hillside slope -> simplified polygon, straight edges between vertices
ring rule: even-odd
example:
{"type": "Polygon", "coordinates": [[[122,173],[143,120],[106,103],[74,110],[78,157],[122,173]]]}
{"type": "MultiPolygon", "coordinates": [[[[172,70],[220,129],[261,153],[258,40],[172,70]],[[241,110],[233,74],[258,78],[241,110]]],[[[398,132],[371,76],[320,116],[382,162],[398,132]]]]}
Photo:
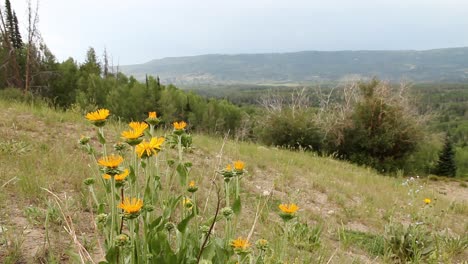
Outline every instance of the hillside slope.
{"type": "Polygon", "coordinates": [[[186,57],[177,57],[154,60],[142,64],[121,66],[119,69],[125,73],[133,75],[138,79],[144,79],[145,74],[159,76],[164,83],[186,84],[245,83],[294,83],[324,81],[333,81],[348,77],[357,78],[363,78],[377,76],[382,79],[395,81],[406,80],[415,81],[460,82],[468,80],[468,47],[417,51],[413,50],[385,51],[308,51],[289,53],[251,54],[222,55],[216,54],[186,57]]]}
{"type": "MultiPolygon", "coordinates": [[[[467,189],[456,182],[432,182],[421,179],[393,178],[379,175],[375,171],[325,157],[318,157],[312,153],[294,152],[247,143],[228,140],[201,135],[194,135],[194,148],[186,156],[193,164],[192,175],[201,183],[201,208],[206,198],[211,197],[207,202],[210,211],[214,206],[214,199],[210,194],[212,180],[221,181],[215,172],[231,161],[239,159],[246,161],[247,176],[243,182],[243,217],[239,220],[236,232],[245,236],[253,224],[256,206],[265,194],[271,195],[266,208],[262,211],[252,238],[266,237],[271,243],[273,249],[279,250],[275,235],[281,228],[281,221],[278,215],[278,204],[284,201],[295,201],[301,207],[297,219],[306,226],[298,232],[288,248],[283,249],[294,263],[380,263],[389,261],[389,255],[382,251],[385,231],[391,223],[403,223],[407,225],[418,222],[435,234],[454,242],[450,249],[440,245],[441,255],[436,257],[450,263],[458,263],[467,258],[468,225],[462,224],[468,216],[468,204],[467,189]],[[433,202],[428,206],[423,203],[423,198],[430,198],[433,202]]],[[[89,135],[96,141],[94,130],[80,114],[72,112],[56,112],[42,105],[30,105],[0,101],[0,168],[0,203],[1,207],[0,228],[0,263],[48,262],[76,263],[71,252],[76,252],[76,245],[62,227],[68,221],[73,221],[77,240],[98,260],[103,257],[99,247],[100,239],[95,228],[93,211],[90,207],[90,196],[81,181],[93,175],[88,165],[91,161],[77,146],[77,139],[82,135],[89,135]],[[53,196],[44,189],[49,190],[65,201],[62,208],[57,208],[53,196]],[[62,219],[61,210],[65,210],[66,219],[62,219]]],[[[117,139],[125,124],[111,122],[106,128],[107,133],[117,139]]],[[[215,232],[222,233],[221,228],[215,232]]]]}

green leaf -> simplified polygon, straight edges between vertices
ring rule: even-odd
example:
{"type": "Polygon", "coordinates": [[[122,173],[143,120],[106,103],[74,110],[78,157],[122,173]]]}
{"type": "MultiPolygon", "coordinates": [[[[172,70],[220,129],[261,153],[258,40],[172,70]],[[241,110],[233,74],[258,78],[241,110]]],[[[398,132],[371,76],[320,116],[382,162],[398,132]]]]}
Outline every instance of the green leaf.
{"type": "Polygon", "coordinates": [[[192,213],[183,220],[177,225],[177,229],[182,233],[184,233],[185,232],[189,222],[194,216],[194,214],[192,213]]]}
{"type": "Polygon", "coordinates": [[[142,160],[141,161],[141,166],[144,170],[145,169],[147,164],[142,160]]]}
{"type": "Polygon", "coordinates": [[[116,259],[118,251],[118,248],[114,246],[111,246],[107,251],[107,253],[105,257],[106,260],[111,263],[116,263],[116,259]]]}
{"type": "Polygon", "coordinates": [[[106,204],[104,203],[100,203],[97,210],[99,214],[105,213],[106,212],[105,208],[106,204]]]}
{"type": "Polygon", "coordinates": [[[239,214],[241,211],[241,200],[239,196],[234,202],[234,203],[232,207],[233,211],[236,215],[240,215],[239,214]]]}
{"type": "Polygon", "coordinates": [[[175,160],[173,159],[169,159],[168,161],[167,159],[167,163],[169,166],[173,166],[175,164],[175,160]]]}
{"type": "Polygon", "coordinates": [[[129,166],[130,170],[129,176],[128,176],[131,182],[131,183],[135,183],[136,179],[136,176],[135,171],[133,167],[134,166],[129,165],[131,166],[129,166]]]}
{"type": "Polygon", "coordinates": [[[182,186],[186,186],[187,184],[188,170],[185,164],[180,163],[179,165],[178,163],[177,170],[176,168],[178,175],[179,173],[180,182],[182,186]]]}
{"type": "Polygon", "coordinates": [[[101,144],[105,144],[106,142],[105,138],[104,137],[101,132],[98,131],[97,134],[98,140],[101,144]]]}

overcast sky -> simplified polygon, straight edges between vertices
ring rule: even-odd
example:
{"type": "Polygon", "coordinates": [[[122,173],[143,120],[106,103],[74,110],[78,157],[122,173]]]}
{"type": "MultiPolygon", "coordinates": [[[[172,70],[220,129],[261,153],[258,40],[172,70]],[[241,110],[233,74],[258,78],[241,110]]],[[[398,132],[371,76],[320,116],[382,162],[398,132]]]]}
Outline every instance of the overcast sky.
{"type": "MultiPolygon", "coordinates": [[[[468,0],[275,0],[91,0],[40,0],[39,7],[40,22],[39,29],[46,43],[59,60],[63,60],[71,56],[81,62],[90,46],[94,47],[98,54],[102,54],[105,46],[112,56],[114,64],[120,65],[142,63],[157,58],[215,53],[232,54],[238,53],[279,52],[310,50],[345,50],[426,49],[450,47],[468,46],[468,0]]],[[[26,0],[10,0],[17,14],[21,27],[26,28],[26,0]]]]}

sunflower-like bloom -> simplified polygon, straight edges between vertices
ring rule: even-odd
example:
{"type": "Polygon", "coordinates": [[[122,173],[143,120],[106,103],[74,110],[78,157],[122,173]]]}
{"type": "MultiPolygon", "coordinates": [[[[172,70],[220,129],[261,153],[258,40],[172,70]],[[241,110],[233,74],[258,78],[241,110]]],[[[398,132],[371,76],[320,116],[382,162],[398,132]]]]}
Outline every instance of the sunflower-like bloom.
{"type": "Polygon", "coordinates": [[[241,174],[242,174],[245,166],[245,163],[239,160],[238,160],[234,162],[234,166],[236,173],[241,174]]]}
{"type": "Polygon", "coordinates": [[[189,182],[188,186],[187,191],[192,193],[197,191],[198,190],[198,186],[196,186],[195,180],[194,182],[193,180],[189,182]]]}
{"type": "Polygon", "coordinates": [[[157,118],[157,113],[155,112],[149,112],[148,114],[148,118],[154,118],[152,119],[157,118]]]}
{"type": "Polygon", "coordinates": [[[93,122],[94,125],[98,127],[104,126],[106,120],[110,113],[108,109],[98,109],[97,111],[91,112],[86,115],[86,117],[89,121],[93,122]]]}
{"type": "Polygon", "coordinates": [[[423,200],[426,205],[429,205],[431,203],[431,199],[427,198],[426,198],[423,200]]]}
{"type": "Polygon", "coordinates": [[[279,205],[280,213],[280,217],[285,221],[287,221],[292,219],[297,215],[295,215],[299,208],[296,204],[292,203],[290,204],[281,204],[279,205]]]}
{"type": "Polygon", "coordinates": [[[180,122],[174,122],[173,125],[175,130],[184,130],[187,125],[186,122],[182,121],[180,122]]]}
{"type": "Polygon", "coordinates": [[[127,197],[117,206],[122,209],[123,209],[125,214],[132,215],[138,214],[143,206],[143,202],[142,200],[137,198],[133,198],[131,199],[127,197]]]}
{"type": "Polygon", "coordinates": [[[145,121],[149,124],[153,126],[158,125],[161,120],[157,117],[157,113],[155,112],[150,112],[148,113],[148,117],[145,121]]]}
{"type": "Polygon", "coordinates": [[[128,140],[134,140],[138,139],[143,135],[142,131],[134,130],[129,130],[127,131],[123,131],[121,134],[123,138],[127,141],[128,140]]]}
{"type": "Polygon", "coordinates": [[[140,122],[132,122],[128,125],[133,129],[127,131],[123,131],[121,134],[127,144],[134,146],[138,144],[142,141],[141,137],[143,136],[144,131],[148,128],[148,124],[147,124],[143,122],[139,123],[140,122]]]}
{"type": "Polygon", "coordinates": [[[247,239],[243,239],[242,237],[238,237],[237,239],[231,241],[230,245],[237,254],[248,253],[250,245],[250,244],[247,239]]]}
{"type": "Polygon", "coordinates": [[[153,137],[149,142],[145,141],[145,140],[136,146],[136,151],[137,155],[141,158],[146,158],[156,154],[161,150],[161,146],[164,142],[166,140],[162,137],[158,138],[157,137],[153,137]]]}
{"type": "Polygon", "coordinates": [[[148,124],[144,122],[130,122],[129,125],[133,130],[137,131],[141,131],[143,133],[144,130],[148,128],[148,124]]]}
{"type": "Polygon", "coordinates": [[[117,168],[123,161],[123,157],[122,157],[119,155],[112,155],[105,157],[101,158],[98,160],[98,164],[105,167],[113,169],[117,168]]]}
{"type": "MultiPolygon", "coordinates": [[[[114,180],[118,182],[124,181],[129,174],[129,170],[127,169],[125,169],[122,173],[114,175],[114,180]]],[[[104,174],[103,177],[105,179],[111,179],[112,176],[108,174],[104,174]]]]}

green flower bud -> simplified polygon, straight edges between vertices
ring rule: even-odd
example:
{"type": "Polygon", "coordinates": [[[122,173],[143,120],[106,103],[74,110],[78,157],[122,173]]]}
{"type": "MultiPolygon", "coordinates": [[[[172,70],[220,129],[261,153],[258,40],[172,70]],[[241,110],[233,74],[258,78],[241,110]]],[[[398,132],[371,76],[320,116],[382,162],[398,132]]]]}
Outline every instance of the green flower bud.
{"type": "Polygon", "coordinates": [[[268,249],[269,245],[268,241],[265,239],[261,239],[257,240],[255,244],[257,248],[258,249],[264,251],[268,249]]]}
{"type": "Polygon", "coordinates": [[[84,180],[83,183],[87,186],[93,185],[95,183],[95,179],[93,178],[88,178],[84,180]]]}
{"type": "Polygon", "coordinates": [[[130,237],[128,235],[124,234],[119,234],[115,239],[115,245],[118,247],[123,247],[131,245],[130,237]]]}
{"type": "Polygon", "coordinates": [[[171,222],[167,222],[164,227],[168,232],[169,232],[175,228],[175,224],[171,222]]]}
{"type": "Polygon", "coordinates": [[[229,220],[230,219],[231,219],[234,212],[233,211],[231,207],[225,207],[221,209],[221,212],[224,217],[229,220]]]}

